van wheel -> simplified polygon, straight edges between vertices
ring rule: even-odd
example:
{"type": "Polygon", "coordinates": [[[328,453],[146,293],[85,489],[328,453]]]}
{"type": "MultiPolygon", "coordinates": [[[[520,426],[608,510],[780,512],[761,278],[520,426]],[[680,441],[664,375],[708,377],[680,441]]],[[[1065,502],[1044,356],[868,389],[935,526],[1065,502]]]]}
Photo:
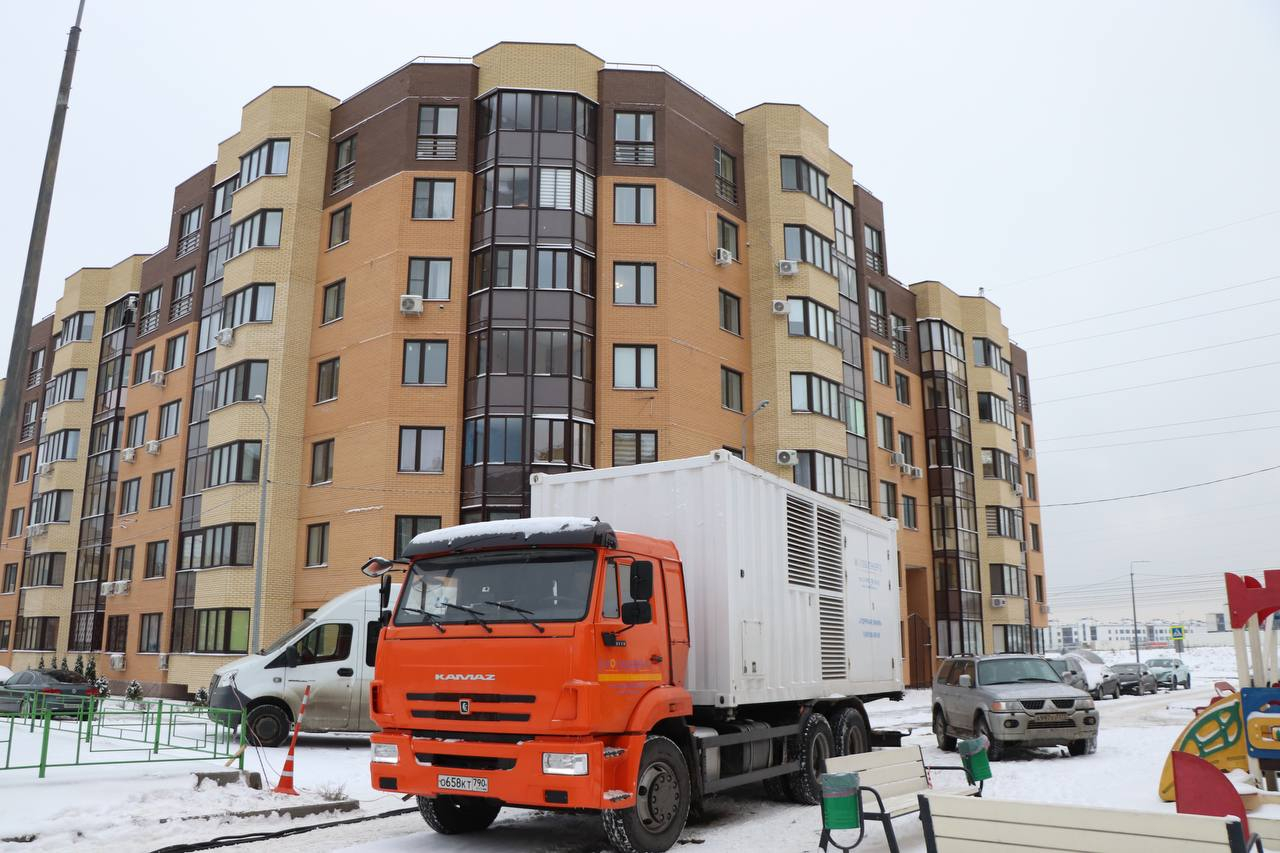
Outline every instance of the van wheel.
{"type": "Polygon", "coordinates": [[[957,745],[956,738],[946,733],[946,728],[945,719],[941,707],[934,709],[933,722],[933,729],[937,743],[939,750],[950,752],[955,750],[957,745]]]}
{"type": "Polygon", "coordinates": [[[628,808],[601,811],[603,829],[618,853],[662,853],[674,845],[687,822],[691,797],[691,783],[685,756],[672,740],[663,736],[650,736],[644,745],[635,793],[636,804],[628,808]]]}
{"type": "Polygon", "coordinates": [[[247,734],[249,742],[254,746],[269,747],[283,746],[288,740],[290,729],[290,720],[284,710],[275,705],[265,704],[250,709],[247,716],[247,734]]]}
{"type": "Polygon", "coordinates": [[[821,790],[819,778],[824,771],[827,758],[835,754],[834,737],[830,724],[824,716],[812,711],[803,722],[798,740],[799,745],[798,754],[801,768],[787,777],[793,802],[808,805],[818,805],[821,801],[821,790]]]}
{"type": "Polygon", "coordinates": [[[831,718],[836,755],[851,755],[869,751],[869,739],[865,720],[856,708],[844,707],[835,711],[831,718]]]}
{"type": "Polygon", "coordinates": [[[433,798],[418,796],[417,801],[419,810],[427,824],[437,833],[451,835],[481,831],[489,827],[495,819],[501,808],[501,802],[492,799],[472,797],[440,796],[433,798]]]}

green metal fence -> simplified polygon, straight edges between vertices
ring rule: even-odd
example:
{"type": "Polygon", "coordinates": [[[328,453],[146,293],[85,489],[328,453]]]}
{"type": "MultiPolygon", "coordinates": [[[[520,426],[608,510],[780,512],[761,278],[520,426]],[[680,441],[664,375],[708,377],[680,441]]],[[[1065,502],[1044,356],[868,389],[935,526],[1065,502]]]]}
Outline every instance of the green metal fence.
{"type": "Polygon", "coordinates": [[[135,702],[110,698],[22,692],[0,688],[0,770],[38,769],[39,778],[44,778],[49,767],[211,760],[222,759],[243,769],[246,738],[243,714],[240,710],[212,709],[183,702],[147,699],[135,702]]]}

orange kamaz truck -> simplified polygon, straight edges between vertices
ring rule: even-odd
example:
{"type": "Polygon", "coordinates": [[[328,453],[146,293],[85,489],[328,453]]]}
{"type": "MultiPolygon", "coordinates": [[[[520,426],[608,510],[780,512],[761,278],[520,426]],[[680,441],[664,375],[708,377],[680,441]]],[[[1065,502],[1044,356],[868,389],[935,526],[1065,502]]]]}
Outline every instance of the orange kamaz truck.
{"type": "Polygon", "coordinates": [[[484,830],[505,807],[599,811],[609,840],[623,853],[667,850],[676,842],[690,811],[719,791],[762,781],[770,797],[815,804],[819,797],[818,775],[827,756],[867,750],[897,733],[872,733],[864,705],[871,700],[902,697],[895,524],[764,473],[723,451],[706,457],[532,478],[532,518],[469,524],[418,535],[406,550],[404,567],[376,557],[365,567],[389,588],[392,569],[406,572],[394,609],[384,611],[370,698],[372,785],[384,791],[415,796],[427,824],[445,835],[484,830]]]}

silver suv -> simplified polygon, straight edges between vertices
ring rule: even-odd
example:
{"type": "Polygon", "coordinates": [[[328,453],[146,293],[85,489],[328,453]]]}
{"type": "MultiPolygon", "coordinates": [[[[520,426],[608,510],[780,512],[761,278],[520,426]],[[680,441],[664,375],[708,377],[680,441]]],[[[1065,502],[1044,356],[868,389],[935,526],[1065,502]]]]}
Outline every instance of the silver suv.
{"type": "Polygon", "coordinates": [[[988,756],[997,761],[1009,746],[1066,746],[1073,757],[1095,751],[1099,717],[1090,694],[1062,682],[1058,674],[1044,658],[1032,655],[1001,654],[981,656],[957,656],[945,660],[935,679],[932,687],[933,727],[940,750],[954,750],[957,736],[985,735],[990,742],[988,756]]]}

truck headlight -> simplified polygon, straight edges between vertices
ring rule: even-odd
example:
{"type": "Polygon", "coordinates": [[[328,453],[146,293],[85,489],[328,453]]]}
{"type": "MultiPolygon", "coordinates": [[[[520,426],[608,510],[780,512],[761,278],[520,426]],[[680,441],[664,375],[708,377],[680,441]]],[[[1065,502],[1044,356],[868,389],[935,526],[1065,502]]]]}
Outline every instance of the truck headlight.
{"type": "Polygon", "coordinates": [[[1093,710],[1095,707],[1094,701],[1090,698],[1083,699],[1077,699],[1075,706],[1077,710],[1093,710]]]}
{"type": "Polygon", "coordinates": [[[394,743],[371,742],[371,762],[376,763],[384,763],[395,764],[399,763],[399,750],[398,745],[394,743]]]}
{"type": "Polygon", "coordinates": [[[543,773],[551,775],[584,776],[588,774],[588,755],[583,753],[544,753],[542,757],[542,763],[543,773]]]}
{"type": "Polygon", "coordinates": [[[995,712],[1009,712],[1022,710],[1019,701],[1005,700],[999,700],[991,702],[990,709],[995,712]]]}

